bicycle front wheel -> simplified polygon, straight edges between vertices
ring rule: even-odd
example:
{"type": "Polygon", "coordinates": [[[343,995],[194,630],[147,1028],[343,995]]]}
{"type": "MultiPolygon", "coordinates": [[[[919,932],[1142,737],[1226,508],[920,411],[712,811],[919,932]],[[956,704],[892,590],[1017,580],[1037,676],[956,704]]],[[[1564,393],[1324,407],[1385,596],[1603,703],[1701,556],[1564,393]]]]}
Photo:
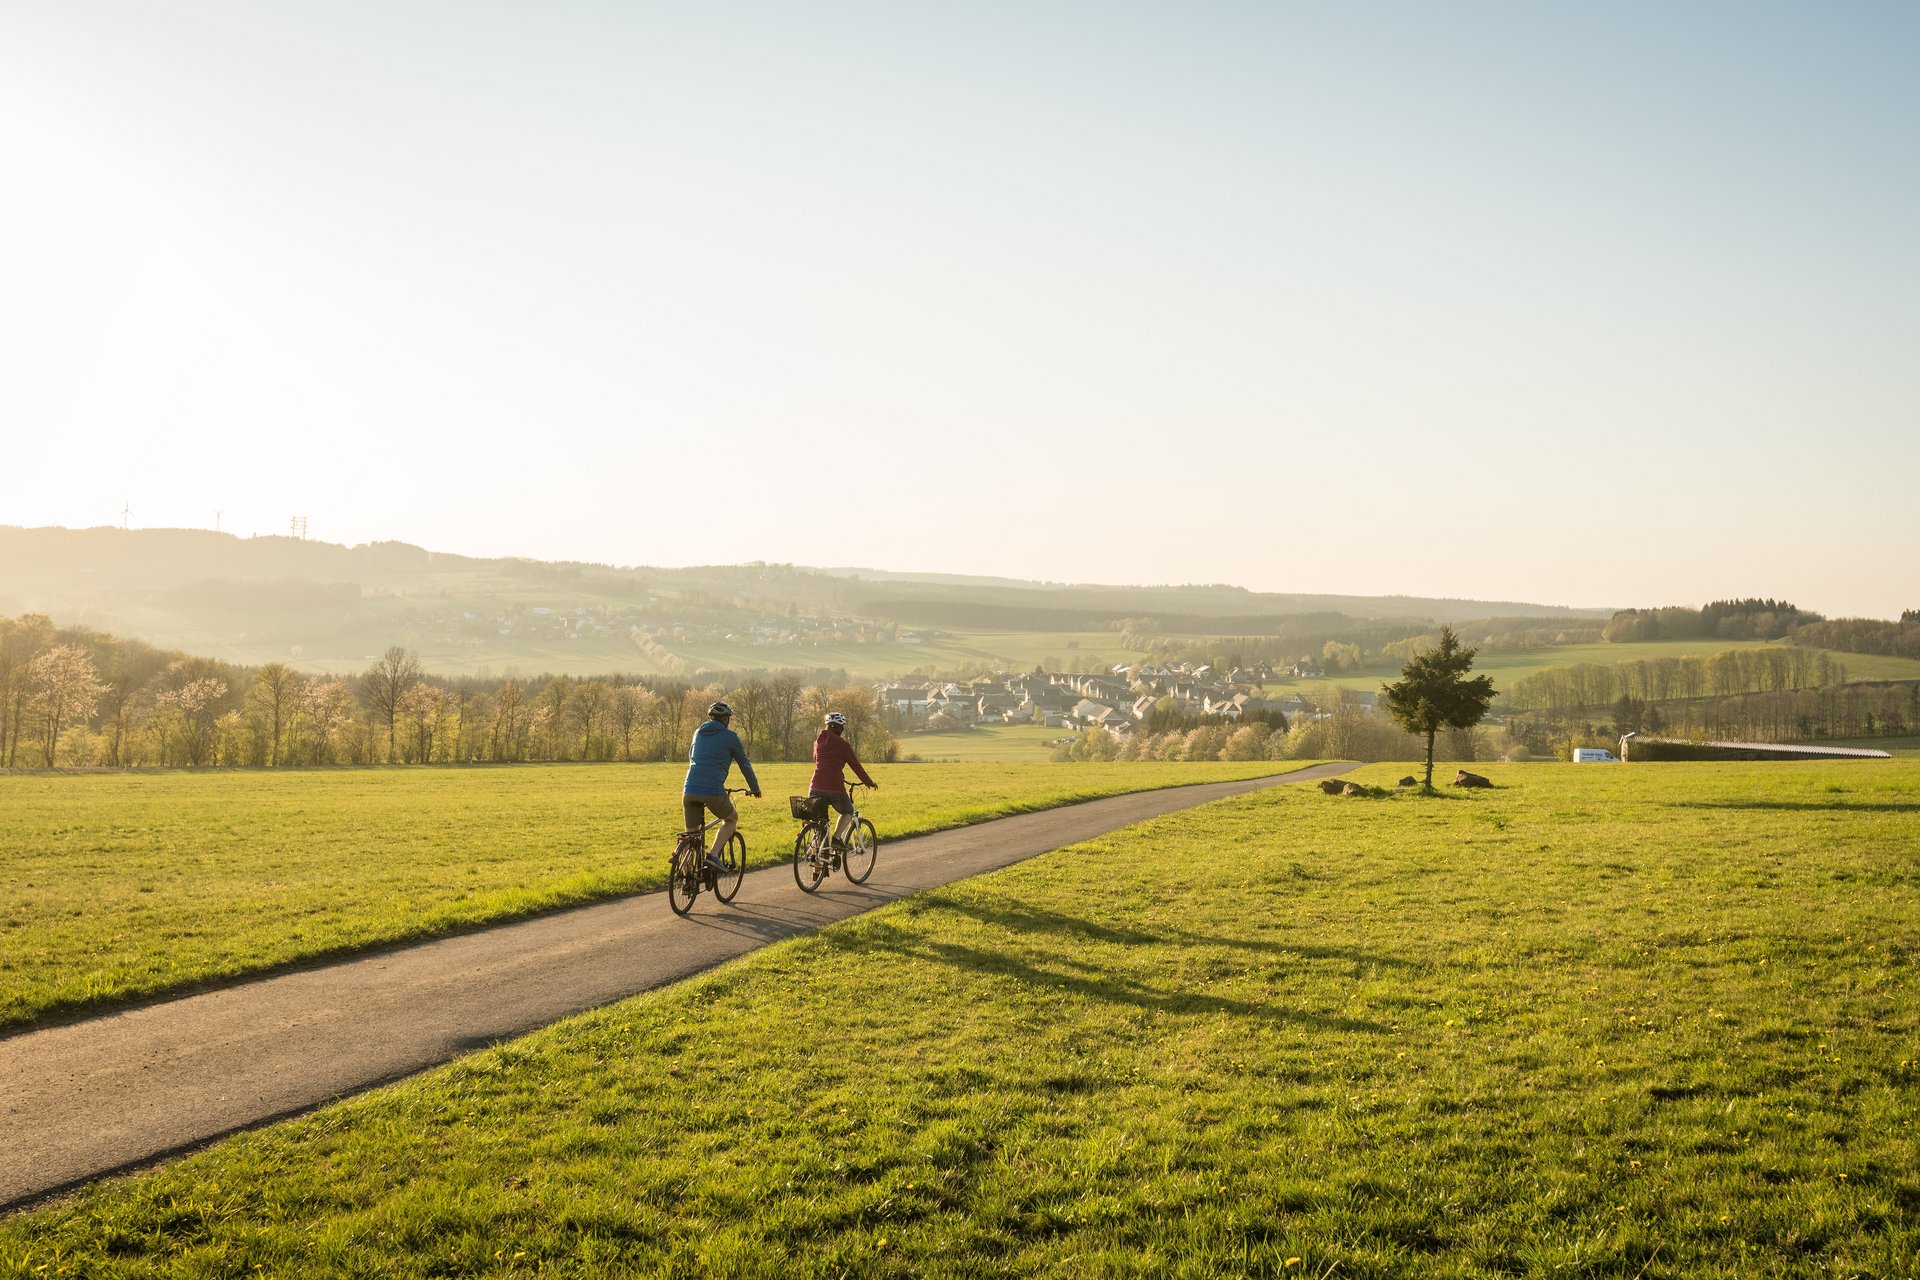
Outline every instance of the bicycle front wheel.
{"type": "Polygon", "coordinates": [[[668,886],[669,905],[676,915],[685,916],[691,910],[701,886],[699,845],[683,843],[676,851],[670,863],[668,886]]]}
{"type": "Polygon", "coordinates": [[[810,894],[816,892],[827,871],[826,858],[820,847],[825,835],[825,827],[809,824],[802,827],[795,840],[793,855],[793,869],[796,882],[801,890],[810,894]]]}
{"type": "Polygon", "coordinates": [[[745,839],[736,831],[730,838],[720,857],[727,869],[714,871],[716,896],[721,903],[731,903],[739,890],[746,866],[747,849],[745,839]]]}
{"type": "Polygon", "coordinates": [[[862,817],[849,833],[848,849],[844,857],[844,869],[849,880],[857,884],[865,882],[871,874],[875,864],[877,853],[877,835],[872,823],[862,817]]]}

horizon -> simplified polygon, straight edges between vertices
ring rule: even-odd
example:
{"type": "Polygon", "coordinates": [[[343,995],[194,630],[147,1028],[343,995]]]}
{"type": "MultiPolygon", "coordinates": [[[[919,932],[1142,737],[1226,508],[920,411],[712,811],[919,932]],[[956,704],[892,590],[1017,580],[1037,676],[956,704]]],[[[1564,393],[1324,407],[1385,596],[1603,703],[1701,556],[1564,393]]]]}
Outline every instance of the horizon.
{"type": "Polygon", "coordinates": [[[1829,616],[1893,618],[1916,605],[1920,280],[1918,10],[1865,2],[1804,12],[1634,3],[1595,13],[1493,3],[1461,11],[1245,6],[982,6],[962,13],[858,2],[828,10],[540,7],[195,4],[19,7],[0,15],[0,134],[18,181],[0,220],[0,339],[15,356],[0,384],[12,455],[0,478],[0,523],[284,534],[299,515],[319,542],[402,541],[452,554],[662,567],[756,561],[1099,585],[1232,583],[1256,592],[1521,602],[1586,609],[1777,597],[1829,616]]]}
{"type": "MultiPolygon", "coordinates": [[[[1346,597],[1355,600],[1432,600],[1459,603],[1559,608],[1586,615],[1676,607],[1699,609],[1713,602],[1740,599],[1775,599],[1806,612],[1830,618],[1867,616],[1835,613],[1772,593],[1748,598],[1709,594],[1690,600],[1583,605],[1497,596],[1447,596],[1401,592],[1362,595],[1346,592],[1267,590],[1225,581],[1132,582],[1022,578],[1003,575],[891,568],[874,565],[823,565],[767,560],[676,564],[606,561],[555,560],[523,555],[490,556],[385,537],[350,543],[271,532],[247,533],[189,526],[19,526],[0,524],[0,529],[11,528],[31,532],[50,530],[62,532],[185,533],[230,537],[238,541],[273,538],[331,546],[347,550],[381,544],[409,545],[427,553],[476,560],[510,560],[537,563],[572,563],[619,570],[659,569],[672,572],[765,565],[833,575],[875,574],[914,580],[949,578],[999,582],[1032,589],[1063,588],[1102,590],[1225,589],[1261,595],[1346,597]]],[[[1898,610],[1884,620],[1896,620],[1905,610],[1898,610]]]]}

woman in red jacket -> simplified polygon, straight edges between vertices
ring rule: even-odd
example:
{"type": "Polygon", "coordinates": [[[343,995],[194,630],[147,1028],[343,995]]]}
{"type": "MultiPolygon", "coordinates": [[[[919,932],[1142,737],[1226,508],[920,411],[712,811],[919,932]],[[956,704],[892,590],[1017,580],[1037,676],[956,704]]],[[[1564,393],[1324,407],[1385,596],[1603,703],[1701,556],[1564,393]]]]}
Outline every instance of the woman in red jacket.
{"type": "Polygon", "coordinates": [[[846,839],[852,825],[854,812],[843,773],[845,767],[850,766],[864,785],[877,790],[877,785],[864,769],[853,748],[844,738],[847,717],[838,712],[828,712],[824,724],[813,745],[813,757],[816,767],[811,779],[809,793],[811,797],[824,798],[839,815],[832,841],[834,850],[844,850],[846,839]]]}

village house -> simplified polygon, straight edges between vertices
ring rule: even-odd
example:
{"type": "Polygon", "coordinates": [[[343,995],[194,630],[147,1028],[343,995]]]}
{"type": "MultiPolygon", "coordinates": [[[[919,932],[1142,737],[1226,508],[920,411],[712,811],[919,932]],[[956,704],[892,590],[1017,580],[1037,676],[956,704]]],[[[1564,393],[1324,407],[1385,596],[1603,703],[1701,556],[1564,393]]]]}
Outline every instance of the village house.
{"type": "Polygon", "coordinates": [[[1109,706],[1084,699],[1072,706],[1067,718],[1073,727],[1085,728],[1100,723],[1113,714],[1113,709],[1109,706]]]}
{"type": "Polygon", "coordinates": [[[882,707],[916,718],[924,716],[928,710],[930,695],[927,688],[898,685],[881,688],[877,697],[882,707]]]}

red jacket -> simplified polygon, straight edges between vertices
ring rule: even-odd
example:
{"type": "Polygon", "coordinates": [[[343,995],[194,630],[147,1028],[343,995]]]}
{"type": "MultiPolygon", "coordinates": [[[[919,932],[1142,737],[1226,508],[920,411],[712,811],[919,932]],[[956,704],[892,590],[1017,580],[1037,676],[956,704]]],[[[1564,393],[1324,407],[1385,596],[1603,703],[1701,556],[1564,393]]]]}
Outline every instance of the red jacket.
{"type": "Polygon", "coordinates": [[[848,789],[842,770],[850,765],[861,782],[869,786],[875,785],[858,759],[854,748],[841,736],[823,728],[813,743],[813,756],[816,766],[809,785],[810,792],[843,793],[848,789]]]}

